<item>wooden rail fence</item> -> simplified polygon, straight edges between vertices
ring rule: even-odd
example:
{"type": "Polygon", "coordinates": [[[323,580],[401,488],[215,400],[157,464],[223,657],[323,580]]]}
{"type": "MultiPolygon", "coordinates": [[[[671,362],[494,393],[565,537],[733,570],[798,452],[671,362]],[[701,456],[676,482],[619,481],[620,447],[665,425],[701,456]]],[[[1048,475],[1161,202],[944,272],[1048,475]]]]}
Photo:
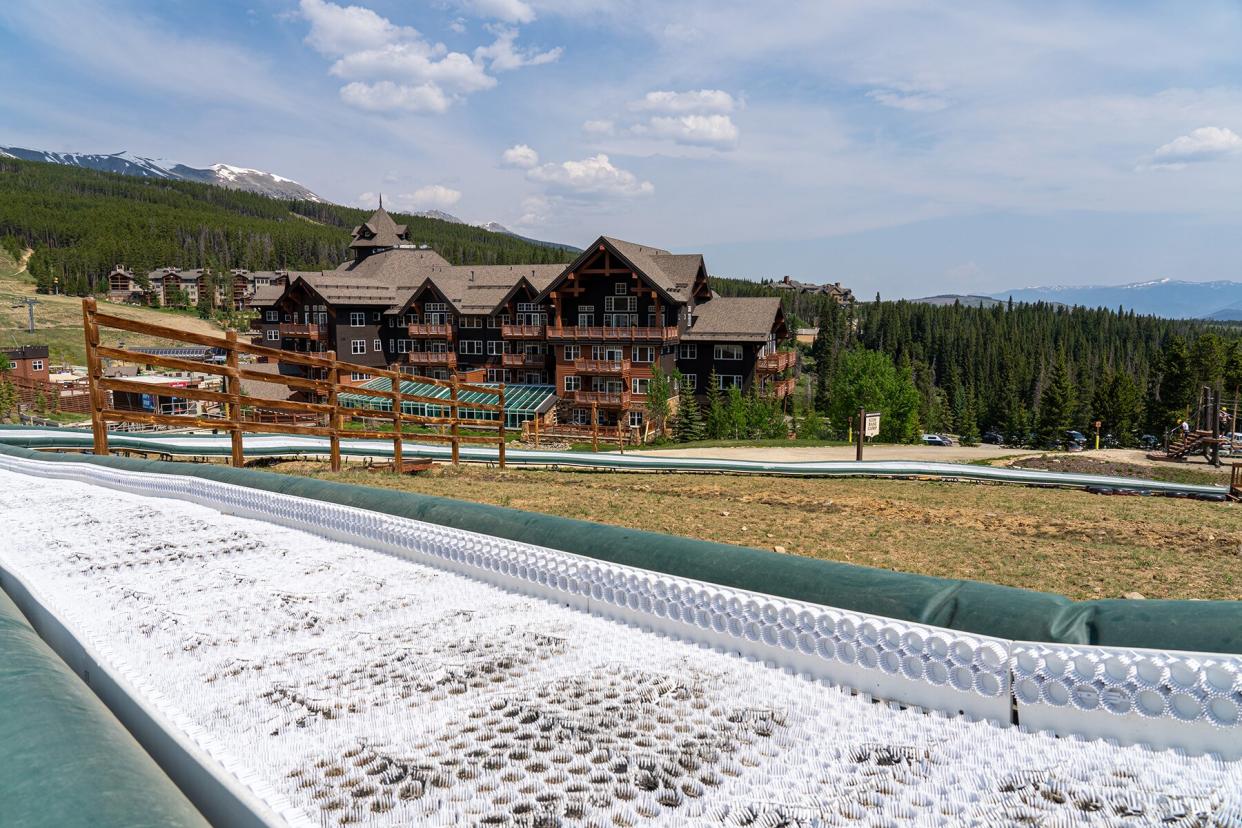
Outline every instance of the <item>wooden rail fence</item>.
{"type": "Polygon", "coordinates": [[[417,440],[450,442],[452,463],[458,464],[460,444],[496,444],[499,466],[505,466],[504,385],[494,388],[404,374],[397,371],[364,366],[338,360],[334,351],[310,353],[276,349],[239,340],[236,331],[229,330],[224,337],[206,335],[100,313],[94,298],[85,298],[82,303],[95,454],[108,455],[108,422],[227,430],[231,437],[231,463],[239,468],[244,464],[243,433],[250,432],[328,437],[331,470],[341,470],[340,442],[342,438],[393,440],[393,469],[403,470],[403,424],[438,427],[441,433],[419,433],[417,440]],[[107,391],[154,394],[163,387],[129,379],[103,377],[103,359],[130,361],[171,369],[220,375],[224,386],[220,391],[192,388],[167,388],[166,395],[220,406],[223,417],[210,417],[200,414],[166,414],[125,410],[107,404],[107,391]],[[221,349],[225,355],[225,364],[197,362],[103,346],[99,334],[101,327],[221,349]],[[383,398],[391,403],[392,432],[345,430],[344,419],[364,414],[372,419],[376,413],[339,405],[339,393],[383,398]],[[274,400],[243,394],[242,380],[278,384],[305,392],[312,400],[274,400]],[[460,391],[475,391],[496,396],[496,403],[468,402],[460,408],[494,413],[493,417],[463,420],[457,400],[460,391]],[[244,355],[296,366],[304,375],[289,375],[249,369],[239,358],[244,355]],[[401,392],[402,380],[449,388],[448,399],[401,392]],[[449,417],[430,417],[404,412],[402,403],[428,403],[449,409],[449,417]],[[342,374],[390,379],[390,389],[368,388],[339,382],[342,374]],[[461,435],[461,428],[496,428],[495,436],[461,435]],[[286,419],[256,416],[246,408],[292,415],[286,419]]]}

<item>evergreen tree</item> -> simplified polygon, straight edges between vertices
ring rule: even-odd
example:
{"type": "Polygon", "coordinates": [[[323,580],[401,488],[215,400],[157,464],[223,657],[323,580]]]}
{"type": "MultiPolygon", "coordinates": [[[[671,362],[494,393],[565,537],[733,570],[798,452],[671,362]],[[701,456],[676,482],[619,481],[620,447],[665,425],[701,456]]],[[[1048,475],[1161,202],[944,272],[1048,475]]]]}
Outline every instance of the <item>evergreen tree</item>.
{"type": "Polygon", "coordinates": [[[655,429],[657,438],[664,437],[667,428],[673,385],[680,381],[680,373],[675,370],[672,376],[666,375],[658,363],[652,366],[652,375],[648,384],[646,404],[647,413],[655,429]]]}
{"type": "Polygon", "coordinates": [[[1038,445],[1044,448],[1052,448],[1062,445],[1065,439],[1065,432],[1073,426],[1073,412],[1075,407],[1074,390],[1065,355],[1063,351],[1058,355],[1052,372],[1041,394],[1039,408],[1036,433],[1038,445]]]}
{"type": "Polygon", "coordinates": [[[1189,412],[1196,398],[1195,378],[1189,364],[1189,350],[1185,339],[1180,336],[1172,336],[1165,343],[1159,357],[1160,380],[1156,386],[1157,398],[1149,404],[1149,410],[1156,415],[1152,425],[1160,432],[1167,431],[1189,412]]]}
{"type": "Polygon", "coordinates": [[[727,438],[737,440],[749,437],[747,405],[740,388],[735,385],[729,388],[725,397],[725,430],[727,438]]]}
{"type": "Polygon", "coordinates": [[[855,348],[843,354],[833,382],[830,415],[834,430],[844,436],[845,430],[842,426],[852,417],[856,418],[860,408],[881,412],[881,428],[879,439],[885,442],[909,442],[917,436],[919,395],[909,371],[901,372],[881,353],[855,348]]]}
{"type": "Polygon", "coordinates": [[[714,440],[725,439],[728,435],[729,425],[724,396],[719,387],[718,375],[713,367],[708,379],[706,426],[707,438],[714,440]]]}
{"type": "Polygon", "coordinates": [[[1093,417],[1101,422],[1101,429],[1106,433],[1111,433],[1118,441],[1121,446],[1130,447],[1137,445],[1138,430],[1142,422],[1142,395],[1132,375],[1125,371],[1117,371],[1106,377],[1097,389],[1093,409],[1093,417]]]}
{"type": "Polygon", "coordinates": [[[673,418],[672,430],[674,439],[678,442],[690,442],[704,439],[705,426],[700,408],[694,393],[687,384],[683,383],[679,397],[678,409],[673,418]]]}

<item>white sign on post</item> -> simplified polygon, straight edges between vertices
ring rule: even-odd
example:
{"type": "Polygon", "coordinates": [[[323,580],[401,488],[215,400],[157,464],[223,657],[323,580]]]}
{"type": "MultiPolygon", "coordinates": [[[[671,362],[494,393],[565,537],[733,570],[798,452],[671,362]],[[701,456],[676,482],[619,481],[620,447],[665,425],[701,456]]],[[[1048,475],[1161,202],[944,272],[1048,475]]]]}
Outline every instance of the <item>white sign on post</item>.
{"type": "Polygon", "coordinates": [[[880,412],[868,412],[865,417],[865,423],[863,432],[865,437],[874,437],[878,435],[880,431],[880,420],[881,416],[880,412]]]}

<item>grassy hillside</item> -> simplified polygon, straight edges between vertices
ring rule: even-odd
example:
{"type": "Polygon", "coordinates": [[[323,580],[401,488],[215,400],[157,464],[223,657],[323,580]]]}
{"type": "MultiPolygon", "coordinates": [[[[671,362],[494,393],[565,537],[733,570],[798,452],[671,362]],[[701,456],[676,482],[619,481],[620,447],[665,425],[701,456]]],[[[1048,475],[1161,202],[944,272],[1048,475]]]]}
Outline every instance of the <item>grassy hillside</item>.
{"type": "MultiPolygon", "coordinates": [[[[20,269],[17,263],[7,251],[0,250],[0,346],[5,348],[31,344],[48,344],[52,365],[63,363],[81,365],[86,361],[80,297],[37,294],[35,280],[20,269]],[[29,297],[36,298],[36,333],[27,332],[27,308],[24,302],[29,297]]],[[[107,312],[128,318],[167,325],[194,332],[219,335],[221,331],[214,325],[187,312],[149,309],[124,305],[104,304],[107,312]]],[[[116,331],[101,331],[102,344],[115,346],[121,343],[141,347],[162,344],[157,338],[116,331]]]]}
{"type": "MultiPolygon", "coordinates": [[[[79,295],[99,291],[110,269],[118,262],[142,272],[162,266],[316,269],[335,266],[348,255],[349,230],[366,219],[370,211],[329,204],[283,200],[191,182],[140,179],[52,164],[20,161],[0,158],[0,245],[13,255],[23,248],[34,248],[29,270],[42,292],[57,284],[60,291],[79,295]]],[[[396,214],[396,219],[409,225],[412,241],[430,245],[452,263],[551,263],[568,261],[573,253],[461,224],[396,214]]]]}

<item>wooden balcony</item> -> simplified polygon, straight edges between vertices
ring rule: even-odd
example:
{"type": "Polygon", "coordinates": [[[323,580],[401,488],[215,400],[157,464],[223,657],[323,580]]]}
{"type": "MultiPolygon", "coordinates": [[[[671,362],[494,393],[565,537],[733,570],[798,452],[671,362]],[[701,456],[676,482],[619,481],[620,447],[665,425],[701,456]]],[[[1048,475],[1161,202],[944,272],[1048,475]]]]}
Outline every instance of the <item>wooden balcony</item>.
{"type": "Polygon", "coordinates": [[[415,323],[408,326],[408,332],[411,337],[420,338],[426,338],[445,339],[452,340],[453,336],[453,329],[451,325],[438,323],[415,323]]]}
{"type": "Polygon", "coordinates": [[[678,327],[619,327],[597,326],[575,326],[553,327],[549,326],[547,330],[547,339],[554,341],[657,342],[673,342],[679,339],[678,327]]]}
{"type": "Polygon", "coordinates": [[[530,325],[532,324],[502,324],[501,331],[502,338],[509,339],[542,339],[546,338],[547,324],[530,325]]]}
{"type": "Polygon", "coordinates": [[[756,364],[756,372],[763,375],[780,373],[794,366],[796,362],[796,353],[792,351],[779,351],[759,358],[756,364]]]}
{"type": "Polygon", "coordinates": [[[328,329],[326,324],[309,324],[283,323],[278,326],[282,338],[305,338],[314,340],[327,339],[328,335],[328,329]]]}
{"type": "Polygon", "coordinates": [[[577,390],[573,394],[572,399],[574,403],[581,405],[595,405],[599,407],[628,407],[631,401],[631,393],[628,389],[614,392],[590,391],[577,390]]]}
{"type": "Polygon", "coordinates": [[[782,399],[792,395],[796,387],[796,381],[793,377],[774,382],[770,387],[771,391],[777,399],[782,399]]]}
{"type": "Polygon", "coordinates": [[[457,355],[452,351],[438,352],[411,352],[407,353],[407,363],[412,365],[442,367],[452,370],[457,368],[457,355]]]}
{"type": "Polygon", "coordinates": [[[625,375],[630,372],[631,364],[630,359],[612,360],[578,359],[573,362],[575,373],[583,375],[625,375]]]}
{"type": "Polygon", "coordinates": [[[547,365],[547,355],[541,354],[507,353],[503,355],[502,364],[507,367],[545,368],[547,365]]]}

